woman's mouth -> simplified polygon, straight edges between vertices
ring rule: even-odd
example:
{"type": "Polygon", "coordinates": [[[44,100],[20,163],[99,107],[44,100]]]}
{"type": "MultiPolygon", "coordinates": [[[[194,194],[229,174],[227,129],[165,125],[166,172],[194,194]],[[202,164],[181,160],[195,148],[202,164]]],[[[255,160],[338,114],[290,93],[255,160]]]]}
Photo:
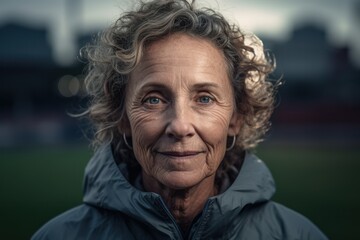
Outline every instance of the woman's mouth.
{"type": "Polygon", "coordinates": [[[195,156],[203,152],[199,151],[159,151],[158,153],[162,155],[164,155],[168,157],[178,158],[182,158],[191,157],[195,156]]]}

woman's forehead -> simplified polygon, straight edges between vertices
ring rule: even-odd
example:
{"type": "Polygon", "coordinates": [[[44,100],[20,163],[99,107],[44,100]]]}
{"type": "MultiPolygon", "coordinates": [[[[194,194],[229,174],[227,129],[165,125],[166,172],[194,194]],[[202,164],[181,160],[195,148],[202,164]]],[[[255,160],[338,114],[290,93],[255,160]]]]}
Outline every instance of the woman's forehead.
{"type": "Polygon", "coordinates": [[[180,63],[184,66],[185,65],[193,66],[195,60],[198,67],[213,67],[226,69],[226,60],[222,51],[211,42],[205,39],[195,37],[182,33],[176,33],[151,43],[145,48],[143,56],[136,69],[138,71],[143,71],[150,67],[159,67],[166,71],[166,67],[170,65],[169,63],[175,64],[180,63]]]}
{"type": "Polygon", "coordinates": [[[146,86],[165,85],[171,85],[174,87],[184,87],[192,89],[196,86],[204,85],[206,83],[207,86],[218,86],[229,92],[231,88],[224,57],[221,51],[210,42],[199,38],[195,38],[184,34],[180,34],[152,43],[147,49],[142,59],[131,75],[131,80],[129,85],[133,86],[135,90],[146,86]]]}

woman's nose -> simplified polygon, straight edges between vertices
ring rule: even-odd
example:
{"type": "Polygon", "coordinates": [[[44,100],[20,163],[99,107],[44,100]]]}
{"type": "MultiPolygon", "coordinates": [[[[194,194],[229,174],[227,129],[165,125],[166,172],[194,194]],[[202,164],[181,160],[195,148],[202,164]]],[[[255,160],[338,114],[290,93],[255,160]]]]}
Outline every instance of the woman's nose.
{"type": "Polygon", "coordinates": [[[190,137],[194,135],[195,133],[195,129],[192,121],[193,117],[191,115],[191,108],[187,106],[179,106],[177,107],[172,109],[168,121],[165,132],[168,136],[173,137],[179,139],[186,137],[190,137]]]}

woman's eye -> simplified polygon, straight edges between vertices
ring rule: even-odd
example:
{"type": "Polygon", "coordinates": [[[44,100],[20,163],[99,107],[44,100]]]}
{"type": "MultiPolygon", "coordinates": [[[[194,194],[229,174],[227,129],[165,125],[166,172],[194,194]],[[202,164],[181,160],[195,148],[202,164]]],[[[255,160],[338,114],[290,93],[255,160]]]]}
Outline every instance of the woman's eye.
{"type": "Polygon", "coordinates": [[[160,98],[156,97],[149,97],[143,101],[146,103],[151,104],[153,105],[154,104],[159,104],[161,102],[160,98]]]}
{"type": "Polygon", "coordinates": [[[212,100],[212,98],[208,96],[202,96],[199,98],[199,102],[202,103],[210,103],[212,100]]]}

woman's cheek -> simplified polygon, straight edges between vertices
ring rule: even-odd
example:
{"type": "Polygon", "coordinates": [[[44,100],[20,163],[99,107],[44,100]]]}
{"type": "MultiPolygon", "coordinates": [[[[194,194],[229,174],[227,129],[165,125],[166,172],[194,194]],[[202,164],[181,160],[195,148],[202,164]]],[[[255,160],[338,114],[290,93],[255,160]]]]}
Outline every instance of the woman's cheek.
{"type": "Polygon", "coordinates": [[[153,165],[153,161],[152,150],[153,145],[156,141],[156,136],[157,128],[160,124],[156,124],[158,121],[158,117],[154,114],[145,112],[141,110],[134,110],[129,112],[131,128],[131,137],[132,137],[134,153],[136,158],[139,162],[142,167],[145,168],[144,170],[148,171],[150,166],[153,165]]]}
{"type": "Polygon", "coordinates": [[[202,133],[202,138],[207,143],[209,152],[206,160],[209,172],[215,172],[222,160],[224,156],[226,151],[228,130],[230,122],[231,116],[231,112],[224,109],[214,109],[207,114],[206,119],[201,120],[203,130],[198,132],[202,133]],[[206,129],[213,129],[210,131],[206,131],[206,129]]]}
{"type": "Polygon", "coordinates": [[[199,127],[203,128],[205,130],[200,132],[207,135],[206,139],[207,138],[211,138],[214,140],[210,141],[215,145],[219,145],[219,141],[224,142],[222,140],[227,137],[227,134],[230,122],[231,116],[229,112],[221,109],[212,109],[214,110],[210,111],[206,114],[202,115],[201,119],[199,119],[199,127]],[[211,129],[211,131],[206,131],[206,129],[211,129]]]}
{"type": "MultiPolygon", "coordinates": [[[[152,125],[156,125],[156,122],[158,122],[158,115],[151,112],[144,111],[143,109],[135,109],[131,111],[130,110],[128,114],[130,122],[132,134],[132,137],[137,136],[141,136],[142,134],[146,134],[146,131],[151,130],[152,125]]],[[[147,135],[143,136],[141,137],[147,137],[145,136],[147,135]]]]}

